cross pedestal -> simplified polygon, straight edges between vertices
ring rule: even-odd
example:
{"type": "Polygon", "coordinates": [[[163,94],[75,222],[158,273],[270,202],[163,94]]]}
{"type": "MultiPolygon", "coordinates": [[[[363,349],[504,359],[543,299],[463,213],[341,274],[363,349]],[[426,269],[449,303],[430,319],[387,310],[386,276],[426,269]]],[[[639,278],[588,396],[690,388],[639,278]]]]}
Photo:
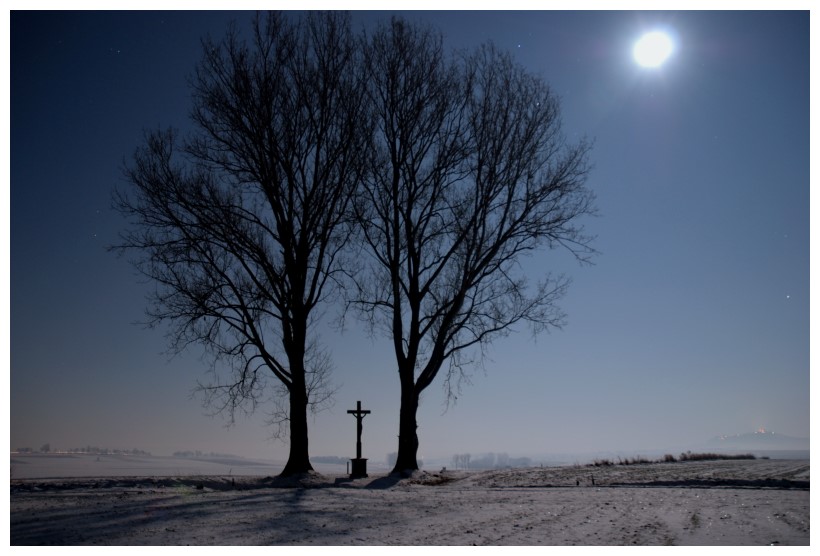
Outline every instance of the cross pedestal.
{"type": "Polygon", "coordinates": [[[357,401],[357,406],[356,410],[348,410],[347,413],[354,415],[357,420],[357,433],[356,454],[356,458],[352,459],[351,458],[352,468],[351,478],[360,478],[367,477],[366,466],[367,458],[362,458],[361,440],[362,430],[362,421],[365,415],[370,413],[370,410],[362,410],[361,405],[361,401],[357,401]]]}
{"type": "Polygon", "coordinates": [[[364,478],[368,477],[367,472],[366,466],[367,458],[351,458],[352,467],[352,471],[349,477],[353,479],[358,478],[364,478]]]}

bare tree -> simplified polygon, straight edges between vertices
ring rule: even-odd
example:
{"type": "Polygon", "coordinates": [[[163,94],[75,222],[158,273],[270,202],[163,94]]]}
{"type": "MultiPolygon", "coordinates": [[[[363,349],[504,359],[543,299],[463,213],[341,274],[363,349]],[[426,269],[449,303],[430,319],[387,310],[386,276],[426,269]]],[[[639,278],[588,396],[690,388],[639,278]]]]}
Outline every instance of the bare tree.
{"type": "Polygon", "coordinates": [[[468,469],[470,466],[471,454],[467,453],[468,454],[454,454],[452,458],[454,469],[468,469]]]}
{"type": "Polygon", "coordinates": [[[531,324],[534,333],[562,325],[565,317],[555,303],[567,289],[568,279],[548,275],[531,288],[520,267],[522,257],[540,248],[564,246],[581,261],[593,253],[577,219],[593,211],[593,195],[586,187],[588,143],[568,144],[561,133],[558,100],[542,80],[527,73],[508,56],[487,45],[456,61],[445,56],[439,34],[396,19],[373,34],[367,46],[368,94],[378,123],[370,174],[364,182],[356,208],[371,265],[358,281],[358,297],[353,301],[373,327],[383,326],[393,341],[401,389],[398,457],[393,471],[417,469],[418,442],[416,417],[420,396],[449,360],[444,382],[449,395],[454,395],[472,354],[480,359],[485,346],[521,321],[531,324]]]}
{"type": "Polygon", "coordinates": [[[320,351],[308,353],[317,307],[333,290],[348,232],[346,221],[351,195],[360,179],[367,133],[358,54],[347,14],[326,13],[298,19],[275,14],[257,18],[247,42],[233,26],[221,42],[203,41],[204,55],[192,80],[194,133],[182,142],[171,131],[151,133],[126,170],[131,189],[116,195],[116,205],[133,223],[118,249],[138,253],[134,264],[157,285],[148,313],[152,324],[171,323],[171,348],[181,351],[192,344],[202,344],[214,358],[215,380],[203,386],[209,402],[233,417],[237,409],[253,410],[270,382],[284,388],[287,398],[290,452],[283,476],[309,471],[307,408],[327,401],[327,360],[320,351]]]}

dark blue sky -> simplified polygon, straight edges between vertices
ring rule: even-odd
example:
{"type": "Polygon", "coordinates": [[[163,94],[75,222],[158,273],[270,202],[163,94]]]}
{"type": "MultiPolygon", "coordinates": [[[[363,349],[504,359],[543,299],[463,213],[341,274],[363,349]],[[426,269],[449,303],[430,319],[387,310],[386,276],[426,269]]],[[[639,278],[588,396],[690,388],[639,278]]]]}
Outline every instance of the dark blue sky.
{"type": "MultiPolygon", "coordinates": [[[[406,16],[441,28],[448,47],[469,48],[489,39],[546,80],[561,97],[564,131],[570,139],[585,135],[595,140],[589,186],[597,193],[600,216],[586,222],[601,253],[594,266],[579,266],[563,252],[543,252],[525,262],[532,273],[565,272],[575,280],[561,306],[569,314],[569,326],[533,341],[525,329],[497,343],[455,406],[444,413],[442,386],[435,383],[424,396],[419,414],[421,457],[447,457],[456,452],[536,453],[675,448],[716,436],[765,428],[795,436],[809,436],[809,12],[413,12],[406,16]],[[676,52],[660,69],[640,68],[630,50],[643,31],[665,28],[675,40],[676,52]]],[[[169,126],[186,129],[190,104],[186,81],[199,57],[201,36],[221,37],[230,18],[246,27],[253,14],[210,12],[11,12],[11,332],[10,447],[72,447],[89,444],[166,453],[182,448],[284,458],[286,446],[267,440],[263,410],[225,431],[222,418],[210,418],[189,393],[208,367],[197,351],[169,360],[162,331],[141,329],[146,289],[127,262],[106,251],[125,224],[110,208],[112,188],[124,185],[120,168],[140,143],[143,130],[169,126]]],[[[355,441],[355,421],[344,413],[359,400],[374,411],[365,422],[365,457],[381,459],[396,446],[399,389],[388,338],[369,339],[352,322],[343,335],[328,327],[322,337],[334,354],[337,404],[311,422],[311,453],[349,456],[355,441]]],[[[388,17],[390,13],[356,12],[357,29],[388,17]]]]}

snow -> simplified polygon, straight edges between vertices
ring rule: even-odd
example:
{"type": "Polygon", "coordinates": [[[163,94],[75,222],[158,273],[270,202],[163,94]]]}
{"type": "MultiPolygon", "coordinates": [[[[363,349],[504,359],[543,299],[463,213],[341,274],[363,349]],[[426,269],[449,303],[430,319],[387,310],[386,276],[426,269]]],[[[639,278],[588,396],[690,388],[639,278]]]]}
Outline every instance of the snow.
{"type": "Polygon", "coordinates": [[[138,456],[121,454],[111,455],[54,453],[48,454],[22,454],[12,453],[10,462],[12,478],[104,477],[115,476],[170,476],[193,475],[266,475],[278,473],[284,467],[285,463],[247,459],[234,456],[170,457],[143,455],[138,456]]]}
{"type": "Polygon", "coordinates": [[[140,476],[11,479],[10,532],[11,545],[315,545],[319,546],[412,545],[493,545],[516,546],[563,545],[809,545],[809,462],[792,460],[742,460],[736,461],[686,462],[603,467],[575,466],[466,472],[462,471],[416,472],[403,476],[371,473],[371,477],[353,480],[342,474],[311,473],[292,479],[250,475],[140,476]]]}

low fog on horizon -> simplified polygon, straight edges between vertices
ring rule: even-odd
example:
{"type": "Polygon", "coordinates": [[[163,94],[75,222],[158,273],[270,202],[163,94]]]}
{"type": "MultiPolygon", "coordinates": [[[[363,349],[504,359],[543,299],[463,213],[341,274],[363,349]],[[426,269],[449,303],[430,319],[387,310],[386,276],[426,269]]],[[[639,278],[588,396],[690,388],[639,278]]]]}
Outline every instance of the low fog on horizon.
{"type": "MultiPolygon", "coordinates": [[[[542,250],[523,261],[533,280],[547,272],[567,275],[573,281],[559,304],[569,324],[534,338],[525,324],[495,342],[454,399],[448,400],[441,375],[423,394],[418,414],[419,460],[447,460],[458,453],[499,453],[548,461],[550,455],[671,453],[703,447],[714,437],[764,430],[802,439],[810,437],[810,245],[809,12],[362,12],[353,14],[354,29],[370,29],[395,13],[441,30],[446,49],[471,48],[490,40],[530,71],[542,76],[560,97],[564,133],[573,140],[585,136],[594,141],[588,187],[595,193],[599,216],[582,220],[599,253],[590,265],[581,265],[567,252],[542,250]],[[633,45],[645,32],[663,28],[674,40],[674,52],[660,68],[643,67],[633,58],[633,45]]],[[[150,128],[189,128],[190,92],[186,80],[201,57],[200,37],[222,38],[231,19],[246,30],[253,15],[247,12],[13,12],[10,17],[10,448],[78,448],[139,449],[158,455],[195,450],[277,461],[287,460],[288,443],[272,439],[266,420],[274,405],[261,403],[250,416],[238,412],[233,426],[191,393],[210,367],[200,347],[170,357],[164,330],[141,327],[149,285],[107,247],[115,243],[126,222],[111,207],[112,189],[124,186],[122,168],[150,128]]],[[[318,331],[333,360],[334,406],[309,418],[310,456],[355,457],[356,421],[348,412],[360,401],[371,413],[363,419],[363,457],[379,463],[398,448],[399,382],[390,337],[369,332],[351,313],[339,327],[339,306],[327,305],[318,331]]]]}

